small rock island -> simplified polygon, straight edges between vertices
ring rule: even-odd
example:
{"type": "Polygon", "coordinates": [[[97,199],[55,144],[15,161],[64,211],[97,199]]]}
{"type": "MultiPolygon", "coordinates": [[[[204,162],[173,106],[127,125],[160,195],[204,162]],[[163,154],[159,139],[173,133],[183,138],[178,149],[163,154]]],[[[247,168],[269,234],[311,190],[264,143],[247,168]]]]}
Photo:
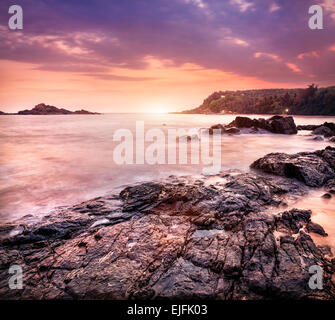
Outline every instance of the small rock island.
{"type": "Polygon", "coordinates": [[[78,114],[91,115],[94,114],[101,114],[96,112],[91,112],[83,109],[75,111],[71,111],[63,108],[58,108],[54,106],[43,104],[45,103],[40,103],[30,110],[26,109],[18,112],[19,113],[5,113],[1,111],[0,110],[0,115],[7,115],[5,114],[18,115],[57,115],[78,114]]]}

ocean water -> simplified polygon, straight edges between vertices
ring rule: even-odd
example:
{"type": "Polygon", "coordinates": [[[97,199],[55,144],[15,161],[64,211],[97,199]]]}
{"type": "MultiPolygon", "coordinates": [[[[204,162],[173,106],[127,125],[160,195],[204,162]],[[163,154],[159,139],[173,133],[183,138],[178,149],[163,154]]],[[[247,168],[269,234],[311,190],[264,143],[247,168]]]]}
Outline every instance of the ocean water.
{"type": "MultiPolygon", "coordinates": [[[[49,213],[55,207],[72,205],[105,194],[119,191],[125,185],[164,178],[170,175],[200,175],[204,166],[201,163],[197,165],[192,164],[158,165],[143,164],[117,165],[113,158],[113,150],[120,143],[112,140],[116,129],[128,129],[135,135],[136,121],[144,121],[145,129],[159,128],[166,133],[168,129],[177,128],[207,128],[216,123],[229,124],[237,115],[124,114],[105,114],[98,115],[20,116],[0,116],[0,222],[9,222],[28,215],[38,218],[49,213]]],[[[247,171],[253,161],[270,152],[281,152],[292,153],[322,149],[330,144],[326,141],[313,141],[309,131],[301,131],[295,136],[266,134],[227,136],[222,137],[222,169],[238,169],[247,171]]],[[[328,233],[335,239],[335,199],[325,200],[320,198],[322,191],[313,192],[297,206],[312,208],[316,220],[323,225],[328,233]]],[[[335,122],[335,117],[322,117],[294,116],[296,124],[321,124],[326,121],[335,122]]],[[[261,116],[251,115],[256,118],[261,116]]]]}

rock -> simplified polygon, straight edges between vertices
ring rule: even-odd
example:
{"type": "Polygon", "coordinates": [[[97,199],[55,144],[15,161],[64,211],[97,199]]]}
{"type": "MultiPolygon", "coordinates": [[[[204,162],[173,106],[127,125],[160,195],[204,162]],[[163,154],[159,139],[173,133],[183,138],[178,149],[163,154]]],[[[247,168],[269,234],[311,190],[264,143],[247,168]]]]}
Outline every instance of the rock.
{"type": "Polygon", "coordinates": [[[298,132],[300,130],[305,130],[312,131],[319,127],[319,125],[298,125],[297,128],[298,132]]]}
{"type": "Polygon", "coordinates": [[[326,193],[322,195],[322,198],[329,199],[332,197],[330,193],[326,193]]]}
{"type": "Polygon", "coordinates": [[[243,117],[237,116],[234,121],[230,123],[227,127],[248,128],[258,128],[266,130],[273,133],[282,134],[297,134],[297,129],[294,120],[291,116],[287,117],[279,116],[274,116],[266,120],[264,119],[251,119],[247,117],[243,117]]]}
{"type": "Polygon", "coordinates": [[[219,124],[211,126],[209,130],[209,134],[211,134],[211,136],[214,132],[214,130],[220,130],[220,132],[221,134],[225,132],[225,128],[222,124],[219,124]]]}
{"type": "Polygon", "coordinates": [[[275,116],[271,118],[267,120],[267,121],[270,126],[270,131],[274,133],[287,134],[295,134],[297,133],[297,129],[293,119],[293,117],[289,117],[275,116]]]}
{"type": "Polygon", "coordinates": [[[245,117],[237,116],[234,121],[229,124],[229,126],[234,126],[238,128],[245,128],[258,127],[258,120],[254,119],[249,119],[251,118],[245,117]]]}
{"type": "Polygon", "coordinates": [[[328,236],[328,235],[323,228],[323,227],[318,224],[311,222],[308,223],[306,228],[308,232],[312,232],[320,235],[325,237],[328,236]]]}
{"type": "Polygon", "coordinates": [[[240,132],[240,130],[238,128],[232,127],[227,129],[226,128],[225,133],[232,134],[239,134],[240,132]]]}
{"type": "Polygon", "coordinates": [[[325,126],[321,126],[319,127],[314,130],[313,130],[312,134],[317,135],[322,135],[326,137],[330,137],[334,135],[332,130],[325,126]]]}
{"type": "Polygon", "coordinates": [[[199,140],[199,136],[196,134],[192,135],[186,135],[179,137],[177,137],[177,141],[180,142],[186,142],[197,141],[199,140]]]}
{"type": "Polygon", "coordinates": [[[330,122],[326,122],[322,125],[326,127],[327,127],[333,131],[335,131],[335,123],[330,122]]]}
{"type": "Polygon", "coordinates": [[[329,179],[325,185],[325,189],[328,190],[335,189],[335,179],[330,179],[330,181],[329,179]]]}
{"type": "Polygon", "coordinates": [[[82,109],[80,110],[78,110],[71,113],[76,114],[82,114],[86,115],[93,114],[100,114],[96,112],[92,112],[82,109]]]}
{"type": "Polygon", "coordinates": [[[301,125],[297,126],[297,129],[300,130],[308,130],[313,131],[312,133],[316,135],[322,135],[326,137],[330,137],[335,136],[335,123],[333,123],[325,122],[324,124],[320,125],[301,125]]]}
{"type": "Polygon", "coordinates": [[[307,185],[313,187],[319,187],[324,185],[329,180],[335,177],[335,148],[327,147],[326,149],[314,152],[304,152],[292,155],[281,153],[271,153],[257,160],[251,164],[251,168],[262,170],[267,173],[294,178],[301,181],[307,185]]]}
{"type": "Polygon", "coordinates": [[[98,114],[100,113],[85,111],[87,110],[80,110],[72,112],[68,110],[61,108],[59,108],[42,103],[37,105],[33,108],[34,109],[19,111],[18,114],[21,115],[57,115],[78,114],[98,114]]]}
{"type": "MultiPolygon", "coordinates": [[[[326,249],[316,246],[309,232],[327,236],[322,227],[311,221],[312,212],[308,210],[292,209],[273,215],[273,208],[279,208],[287,197],[295,199],[307,194],[307,187],[300,182],[284,177],[249,172],[243,173],[235,170],[219,173],[213,183],[213,177],[171,177],[163,181],[154,181],[126,187],[120,193],[95,198],[28,224],[0,224],[0,299],[228,299],[241,300],[252,299],[335,299],[335,285],[331,280],[335,270],[335,264],[326,249]],[[24,273],[24,290],[9,290],[8,285],[8,267],[14,264],[22,266],[24,273]],[[323,281],[324,290],[315,292],[309,289],[309,267],[317,264],[324,270],[323,281]]],[[[325,149],[312,154],[324,161],[331,161],[332,149],[325,149]]],[[[319,169],[309,164],[313,171],[319,169]]],[[[299,154],[290,157],[303,157],[299,154]]]]}
{"type": "Polygon", "coordinates": [[[310,140],[317,141],[323,141],[324,140],[322,136],[317,136],[313,138],[310,140]]]}

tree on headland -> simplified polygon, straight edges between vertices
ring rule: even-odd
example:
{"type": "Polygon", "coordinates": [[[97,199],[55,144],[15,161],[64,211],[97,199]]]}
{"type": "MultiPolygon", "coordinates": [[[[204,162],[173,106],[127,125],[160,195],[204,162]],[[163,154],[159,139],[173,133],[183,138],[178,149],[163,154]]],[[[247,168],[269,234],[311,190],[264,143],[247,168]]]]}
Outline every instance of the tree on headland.
{"type": "Polygon", "coordinates": [[[197,108],[183,112],[185,113],[228,113],[251,114],[289,114],[312,115],[335,115],[335,86],[323,88],[320,88],[313,83],[304,89],[271,89],[232,91],[219,91],[215,92],[205,99],[203,103],[197,108]]]}

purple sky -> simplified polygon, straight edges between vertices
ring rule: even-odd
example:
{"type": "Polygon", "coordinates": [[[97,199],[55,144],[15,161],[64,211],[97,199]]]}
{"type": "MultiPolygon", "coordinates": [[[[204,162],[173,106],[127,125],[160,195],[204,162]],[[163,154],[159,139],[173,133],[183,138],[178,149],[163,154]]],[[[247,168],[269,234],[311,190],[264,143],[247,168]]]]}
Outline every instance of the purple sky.
{"type": "MultiPolygon", "coordinates": [[[[237,78],[250,79],[241,83],[241,89],[246,87],[277,86],[287,87],[302,86],[314,82],[322,86],[335,84],[335,0],[310,1],[306,0],[158,0],[98,0],[94,1],[80,0],[27,0],[14,2],[23,7],[25,28],[21,31],[8,31],[8,8],[14,1],[2,0],[0,4],[0,67],[4,75],[8,74],[12,90],[0,91],[0,97],[12,108],[38,101],[33,99],[12,98],[13,91],[26,90],[30,72],[36,95],[41,93],[34,77],[38,71],[49,75],[53,72],[58,82],[59,74],[78,83],[66,87],[73,87],[73,95],[79,87],[78,80],[85,88],[89,83],[107,90],[101,83],[110,84],[115,95],[121,96],[113,102],[120,101],[123,94],[122,86],[128,85],[136,90],[150,88],[149,83],[160,81],[161,92],[171,92],[172,73],[182,69],[185,76],[188,64],[194,73],[196,68],[233,75],[234,88],[239,89],[237,78]],[[310,30],[308,26],[308,7],[313,4],[321,4],[324,9],[324,30],[310,30]],[[159,71],[165,70],[170,76],[169,81],[164,82],[164,72],[159,71]],[[16,82],[12,71],[18,67],[16,82]]],[[[193,84],[209,94],[217,88],[230,88],[227,77],[212,91],[208,73],[201,83],[193,84]]],[[[181,103],[175,107],[183,109],[186,100],[174,98],[174,103],[181,103]]],[[[104,111],[107,105],[101,100],[99,105],[104,111]]],[[[50,83],[50,87],[42,90],[59,90],[50,83]]],[[[66,104],[77,102],[67,99],[62,102],[66,104]]],[[[7,81],[2,77],[0,85],[7,81]]],[[[192,75],[185,77],[185,83],[192,75]]]]}

